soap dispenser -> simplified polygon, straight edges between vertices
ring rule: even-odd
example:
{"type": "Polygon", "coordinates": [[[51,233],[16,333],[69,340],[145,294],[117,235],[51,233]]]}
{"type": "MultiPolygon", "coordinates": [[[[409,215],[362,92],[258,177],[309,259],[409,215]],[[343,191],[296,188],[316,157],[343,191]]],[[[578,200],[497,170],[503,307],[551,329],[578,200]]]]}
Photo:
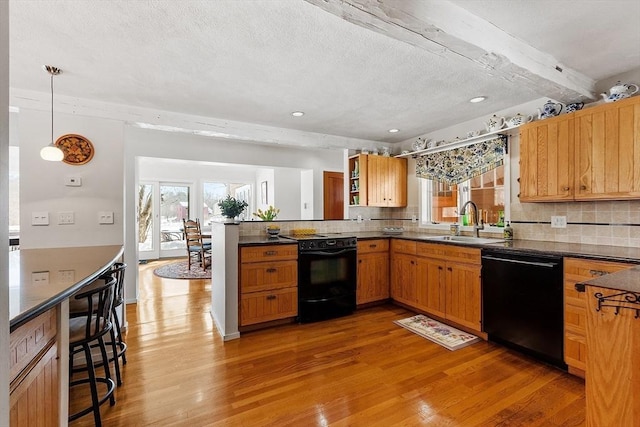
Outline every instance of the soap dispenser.
{"type": "Polygon", "coordinates": [[[509,222],[507,222],[505,228],[504,226],[503,234],[503,238],[506,240],[513,240],[513,228],[511,227],[509,222]]]}

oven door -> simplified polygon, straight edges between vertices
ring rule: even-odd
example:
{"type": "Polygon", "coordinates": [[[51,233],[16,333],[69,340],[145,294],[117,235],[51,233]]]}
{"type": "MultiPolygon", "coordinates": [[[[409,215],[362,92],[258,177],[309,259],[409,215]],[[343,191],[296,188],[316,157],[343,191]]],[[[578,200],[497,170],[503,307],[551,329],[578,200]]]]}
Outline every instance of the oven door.
{"type": "Polygon", "coordinates": [[[356,303],[355,296],[357,272],[357,251],[354,247],[346,249],[332,249],[302,252],[299,253],[298,285],[299,307],[299,321],[306,322],[331,318],[349,314],[355,310],[356,303]]]}

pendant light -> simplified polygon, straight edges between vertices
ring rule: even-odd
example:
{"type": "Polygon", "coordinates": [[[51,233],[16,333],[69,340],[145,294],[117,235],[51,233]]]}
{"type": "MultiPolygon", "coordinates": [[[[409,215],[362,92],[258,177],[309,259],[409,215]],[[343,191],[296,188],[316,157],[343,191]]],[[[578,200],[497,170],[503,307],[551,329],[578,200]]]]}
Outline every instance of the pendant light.
{"type": "Polygon", "coordinates": [[[50,144],[41,149],[40,154],[41,158],[48,161],[62,161],[64,157],[64,153],[60,148],[55,145],[53,137],[54,135],[54,116],[54,103],[53,80],[53,76],[61,74],[61,69],[50,65],[44,65],[43,68],[50,74],[51,84],[51,140],[50,144]]]}

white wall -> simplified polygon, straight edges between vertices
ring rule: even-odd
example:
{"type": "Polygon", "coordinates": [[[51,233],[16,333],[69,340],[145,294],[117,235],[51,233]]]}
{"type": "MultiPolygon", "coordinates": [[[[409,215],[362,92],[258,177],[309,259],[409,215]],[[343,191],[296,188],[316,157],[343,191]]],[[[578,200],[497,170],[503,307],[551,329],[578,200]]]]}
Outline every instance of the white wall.
{"type": "MultiPolygon", "coordinates": [[[[274,205],[275,177],[275,173],[274,169],[270,168],[268,169],[257,169],[255,177],[255,200],[256,212],[258,208],[262,210],[268,209],[269,205],[274,205]],[[263,203],[264,197],[263,190],[264,192],[263,183],[266,183],[267,190],[266,199],[267,203],[263,203]]],[[[249,219],[253,219],[254,217],[250,215],[249,219]]]]}
{"type": "Polygon", "coordinates": [[[288,169],[280,168],[275,170],[274,182],[275,186],[275,193],[273,205],[281,210],[277,219],[282,220],[293,220],[300,219],[301,210],[300,173],[300,169],[288,169]]]}
{"type": "Polygon", "coordinates": [[[300,174],[300,189],[301,207],[300,205],[301,213],[301,219],[305,220],[309,220],[313,219],[314,206],[313,205],[313,170],[303,170],[300,174]]]}
{"type": "Polygon", "coordinates": [[[0,426],[9,425],[9,355],[7,350],[9,346],[9,301],[8,248],[8,238],[8,169],[9,123],[9,13],[7,1],[1,1],[0,6],[0,241],[6,242],[0,246],[0,348],[4,350],[0,356],[0,426]]]}
{"type": "Polygon", "coordinates": [[[123,243],[123,122],[84,116],[54,113],[54,138],[70,133],[83,135],[91,141],[95,149],[95,155],[89,163],[77,166],[59,162],[49,162],[40,158],[39,150],[51,141],[50,131],[51,121],[50,112],[21,109],[19,115],[20,149],[20,224],[20,245],[22,249],[33,248],[107,245],[123,243]],[[49,226],[31,226],[31,212],[49,211],[49,226]],[[75,212],[75,225],[58,225],[58,212],[75,212]],[[114,225],[102,225],[98,224],[98,214],[101,210],[114,212],[114,225]],[[82,178],[82,187],[66,187],[64,181],[69,175],[82,178]]]}

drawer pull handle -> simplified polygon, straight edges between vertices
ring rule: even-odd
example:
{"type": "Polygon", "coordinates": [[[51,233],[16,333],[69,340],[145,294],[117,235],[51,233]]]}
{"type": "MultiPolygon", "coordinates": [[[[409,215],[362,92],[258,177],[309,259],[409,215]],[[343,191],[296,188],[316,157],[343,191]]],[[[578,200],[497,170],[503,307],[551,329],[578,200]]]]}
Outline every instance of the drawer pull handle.
{"type": "Polygon", "coordinates": [[[372,248],[376,248],[377,246],[377,244],[370,244],[369,247],[372,248]]]}
{"type": "Polygon", "coordinates": [[[605,271],[597,270],[590,270],[589,272],[592,277],[596,277],[603,276],[609,274],[605,271]]]}
{"type": "Polygon", "coordinates": [[[269,295],[265,298],[268,300],[275,300],[277,298],[276,295],[269,295]]]}
{"type": "Polygon", "coordinates": [[[561,190],[565,191],[569,191],[570,189],[570,187],[566,186],[561,188],[563,189],[561,190]]]}
{"type": "Polygon", "coordinates": [[[269,268],[265,271],[268,273],[274,273],[278,270],[275,268],[269,268]]]}
{"type": "Polygon", "coordinates": [[[266,256],[273,256],[277,255],[277,251],[271,250],[269,251],[265,251],[264,254],[266,256]]]}

